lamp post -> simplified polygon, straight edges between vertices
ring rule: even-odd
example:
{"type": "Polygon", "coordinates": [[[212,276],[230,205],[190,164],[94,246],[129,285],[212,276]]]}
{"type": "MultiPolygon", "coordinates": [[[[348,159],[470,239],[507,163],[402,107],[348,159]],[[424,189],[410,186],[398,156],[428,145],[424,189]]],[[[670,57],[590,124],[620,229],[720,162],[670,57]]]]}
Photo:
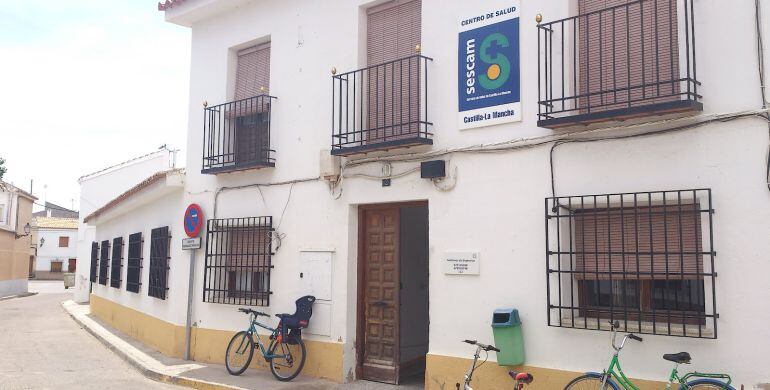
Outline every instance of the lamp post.
{"type": "Polygon", "coordinates": [[[17,239],[28,236],[30,235],[31,227],[29,223],[26,223],[23,229],[25,234],[21,235],[20,236],[17,232],[15,235],[15,239],[17,239]]]}

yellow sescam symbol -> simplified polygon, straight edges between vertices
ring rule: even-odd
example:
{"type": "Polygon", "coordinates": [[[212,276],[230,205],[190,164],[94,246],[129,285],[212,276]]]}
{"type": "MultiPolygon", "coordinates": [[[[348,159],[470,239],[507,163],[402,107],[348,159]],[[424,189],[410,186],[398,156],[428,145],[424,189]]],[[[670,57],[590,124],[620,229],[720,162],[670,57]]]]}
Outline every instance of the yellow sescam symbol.
{"type": "Polygon", "coordinates": [[[487,70],[487,77],[491,80],[495,80],[500,76],[501,70],[499,65],[497,64],[491,64],[487,70]]]}

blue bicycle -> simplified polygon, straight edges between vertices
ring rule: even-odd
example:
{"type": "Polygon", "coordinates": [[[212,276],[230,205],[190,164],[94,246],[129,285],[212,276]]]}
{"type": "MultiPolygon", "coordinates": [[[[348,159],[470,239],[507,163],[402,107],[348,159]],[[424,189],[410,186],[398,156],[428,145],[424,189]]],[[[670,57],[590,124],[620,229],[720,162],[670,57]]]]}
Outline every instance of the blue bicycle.
{"type": "Polygon", "coordinates": [[[251,362],[256,344],[259,348],[273,375],[280,381],[289,381],[298,376],[304,365],[306,357],[306,348],[301,337],[301,329],[307,327],[312,311],[312,307],[315,297],[307,296],[297,300],[297,312],[291,315],[287,314],[276,314],[280,321],[276,329],[257,321],[257,317],[264,316],[269,317],[268,314],[247,308],[238,308],[241,313],[249,314],[250,322],[248,329],[235,334],[229,343],[226,352],[226,368],[231,375],[240,375],[247,369],[251,362]],[[258,328],[262,328],[270,332],[267,347],[258,333],[258,328]]]}

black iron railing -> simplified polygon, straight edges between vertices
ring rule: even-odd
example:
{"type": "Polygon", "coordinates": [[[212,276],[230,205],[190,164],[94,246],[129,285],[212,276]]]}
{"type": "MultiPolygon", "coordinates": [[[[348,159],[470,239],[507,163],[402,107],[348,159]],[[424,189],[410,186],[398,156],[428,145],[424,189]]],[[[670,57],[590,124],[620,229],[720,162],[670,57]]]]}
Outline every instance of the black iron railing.
{"type": "Polygon", "coordinates": [[[203,302],[257,306],[270,306],[270,275],[272,267],[272,216],[216,219],[208,220],[207,230],[203,298],[203,302]]]}
{"type": "Polygon", "coordinates": [[[600,10],[586,12],[580,15],[538,25],[538,84],[539,126],[551,128],[579,123],[590,123],[616,117],[624,118],[643,115],[702,109],[696,72],[693,0],[638,0],[600,10]]]}
{"type": "Polygon", "coordinates": [[[610,331],[609,321],[620,321],[622,331],[699,338],[717,338],[717,331],[715,251],[713,243],[713,209],[710,189],[681,190],[555,197],[545,199],[547,300],[548,326],[610,331]]]}
{"type": "Polygon", "coordinates": [[[350,154],[375,149],[421,144],[432,144],[432,134],[428,128],[432,126],[428,114],[428,63],[433,60],[420,54],[403,58],[344,73],[333,75],[332,98],[333,102],[332,121],[332,154],[350,154]]]}
{"type": "Polygon", "coordinates": [[[98,242],[92,242],[91,251],[90,264],[90,268],[89,281],[92,283],[98,283],[98,270],[99,246],[98,242]]]}
{"type": "Polygon", "coordinates": [[[121,279],[121,275],[123,264],[122,265],[123,257],[123,249],[124,245],[122,237],[117,237],[113,239],[112,246],[112,255],[110,269],[110,286],[114,288],[120,288],[122,280],[121,279]]]}
{"type": "Polygon", "coordinates": [[[142,247],[144,242],[142,236],[142,232],[129,234],[128,245],[127,274],[126,285],[126,290],[134,293],[138,293],[141,285],[142,253],[142,247]]]}
{"type": "Polygon", "coordinates": [[[151,230],[151,239],[148,295],[154,297],[165,300],[167,295],[170,252],[170,243],[171,235],[168,227],[160,227],[151,230]]]}
{"type": "Polygon", "coordinates": [[[263,167],[271,167],[275,165],[275,150],[271,149],[271,114],[272,102],[276,97],[265,95],[260,95],[249,98],[204,108],[204,132],[202,162],[202,173],[213,173],[263,167]]]}
{"type": "Polygon", "coordinates": [[[108,272],[109,268],[110,240],[104,240],[101,242],[100,249],[99,274],[99,283],[106,286],[108,280],[109,274],[108,272]]]}

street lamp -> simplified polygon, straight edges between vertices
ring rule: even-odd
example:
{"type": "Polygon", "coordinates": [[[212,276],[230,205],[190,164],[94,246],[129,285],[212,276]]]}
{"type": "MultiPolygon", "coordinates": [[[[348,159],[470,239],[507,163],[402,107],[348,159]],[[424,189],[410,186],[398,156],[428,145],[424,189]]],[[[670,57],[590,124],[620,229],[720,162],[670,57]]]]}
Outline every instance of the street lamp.
{"type": "Polygon", "coordinates": [[[20,236],[17,232],[15,235],[16,236],[15,238],[17,239],[28,236],[30,235],[31,227],[29,223],[26,223],[23,229],[25,234],[21,235],[20,236]]]}
{"type": "Polygon", "coordinates": [[[40,240],[40,246],[41,248],[44,244],[45,240],[46,239],[42,238],[40,240]]]}

